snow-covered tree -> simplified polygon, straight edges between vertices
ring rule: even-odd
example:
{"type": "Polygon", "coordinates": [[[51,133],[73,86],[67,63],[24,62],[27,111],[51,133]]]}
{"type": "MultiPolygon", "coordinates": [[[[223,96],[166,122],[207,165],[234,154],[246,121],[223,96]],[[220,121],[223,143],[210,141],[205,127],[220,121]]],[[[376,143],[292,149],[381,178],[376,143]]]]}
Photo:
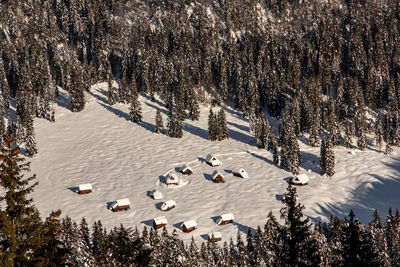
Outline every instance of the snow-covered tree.
{"type": "Polygon", "coordinates": [[[142,111],[141,104],[139,100],[139,95],[135,87],[132,87],[131,104],[129,110],[131,111],[129,112],[130,120],[133,122],[141,122],[142,120],[142,111]]]}
{"type": "Polygon", "coordinates": [[[208,136],[210,141],[216,141],[218,137],[218,124],[217,119],[211,107],[210,110],[208,120],[208,136]]]}
{"type": "Polygon", "coordinates": [[[218,135],[218,139],[219,141],[224,140],[229,138],[229,134],[227,124],[225,113],[223,109],[219,109],[221,110],[218,113],[217,118],[218,124],[217,122],[218,130],[217,128],[218,135]]]}
{"type": "Polygon", "coordinates": [[[161,109],[157,109],[155,120],[155,127],[154,132],[157,133],[162,133],[164,132],[164,128],[162,116],[160,110],[161,109]]]}

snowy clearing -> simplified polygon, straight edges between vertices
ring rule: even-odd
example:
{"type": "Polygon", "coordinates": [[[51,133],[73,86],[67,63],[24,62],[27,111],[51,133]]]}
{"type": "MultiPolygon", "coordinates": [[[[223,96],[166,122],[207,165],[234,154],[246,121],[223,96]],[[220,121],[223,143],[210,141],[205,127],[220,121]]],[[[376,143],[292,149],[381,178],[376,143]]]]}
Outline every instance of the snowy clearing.
{"type": "MultiPolygon", "coordinates": [[[[236,236],[237,229],[243,232],[265,224],[267,212],[271,209],[278,218],[282,205],[280,200],[287,186],[291,174],[273,165],[271,152],[255,148],[253,139],[249,133],[248,122],[236,110],[226,109],[230,140],[218,142],[208,142],[207,122],[209,107],[202,107],[200,121],[186,120],[183,124],[184,136],[181,140],[153,133],[156,108],[161,108],[165,127],[167,119],[167,110],[161,104],[142,97],[143,122],[138,125],[129,121],[128,104],[107,105],[105,83],[92,87],[85,110],[79,113],[73,113],[66,109],[65,98],[56,109],[56,123],[36,119],[35,126],[39,154],[31,160],[32,173],[36,173],[39,184],[32,195],[42,217],[46,217],[53,210],[61,209],[64,215],[78,221],[84,216],[90,224],[99,219],[109,229],[122,223],[128,227],[151,227],[154,218],[165,216],[168,221],[167,230],[177,229],[183,239],[188,241],[192,236],[199,241],[205,241],[211,232],[221,232],[224,241],[236,236]],[[185,181],[184,186],[168,187],[161,181],[170,170],[177,171],[184,164],[189,164],[194,173],[189,176],[177,175],[185,181]],[[172,199],[176,201],[176,208],[166,212],[160,211],[163,200],[154,200],[151,193],[155,189],[162,192],[164,200],[172,199]],[[115,200],[128,197],[130,204],[130,210],[114,213],[109,209],[115,200]],[[216,222],[218,215],[232,213],[236,216],[233,223],[219,226],[216,222]],[[181,223],[194,219],[199,227],[191,233],[181,233],[181,223]],[[215,167],[206,164],[204,158],[210,153],[216,155],[223,165],[215,167]],[[223,173],[226,183],[212,183],[212,172],[217,169],[223,173]],[[78,185],[92,183],[93,193],[78,195],[78,185]],[[244,168],[249,176],[248,180],[233,175],[232,170],[237,167],[244,168]]],[[[389,158],[373,148],[353,153],[342,147],[335,149],[336,163],[336,173],[332,178],[320,177],[319,172],[319,148],[311,148],[300,141],[302,161],[300,174],[306,172],[310,179],[307,186],[297,187],[299,199],[306,207],[305,214],[313,220],[327,220],[332,215],[346,216],[352,208],[362,222],[370,222],[374,208],[378,208],[381,216],[385,216],[389,207],[400,208],[400,185],[398,176],[400,165],[397,149],[389,158]]]]}

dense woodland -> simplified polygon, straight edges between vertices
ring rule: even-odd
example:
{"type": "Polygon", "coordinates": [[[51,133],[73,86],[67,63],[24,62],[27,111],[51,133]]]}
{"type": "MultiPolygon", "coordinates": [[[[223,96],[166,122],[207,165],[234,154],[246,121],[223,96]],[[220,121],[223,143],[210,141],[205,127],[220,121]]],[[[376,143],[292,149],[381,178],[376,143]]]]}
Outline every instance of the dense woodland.
{"type": "Polygon", "coordinates": [[[34,178],[24,179],[22,173],[28,170],[11,135],[15,135],[26,156],[37,154],[33,121],[35,117],[55,121],[55,103],[61,89],[68,92],[69,108],[75,113],[85,108],[85,95],[95,83],[108,81],[108,104],[121,103],[130,104],[130,119],[138,124],[142,119],[139,94],[153,99],[159,96],[169,111],[165,130],[159,111],[156,116],[155,131],[180,139],[183,135],[181,122],[186,119],[199,120],[199,103],[212,104],[209,119],[209,136],[211,141],[227,139],[228,135],[223,107],[227,105],[239,108],[249,120],[256,146],[272,150],[275,164],[296,174],[301,159],[297,139],[299,135],[307,136],[311,147],[321,146],[321,174],[334,175],[334,156],[332,148],[339,145],[364,149],[369,145],[384,146],[388,155],[400,141],[400,2],[395,0],[296,1],[290,0],[169,0],[159,1],[121,0],[1,0],[0,8],[0,136],[4,136],[1,153],[1,184],[8,193],[0,198],[7,208],[0,211],[0,259],[3,266],[40,264],[58,266],[64,262],[97,265],[210,266],[214,265],[231,266],[292,266],[309,265],[322,266],[396,266],[400,260],[400,214],[389,212],[385,223],[381,223],[376,213],[369,226],[358,222],[352,212],[346,219],[331,218],[330,223],[314,227],[301,215],[302,206],[296,202],[295,189],[289,188],[281,214],[283,225],[270,213],[264,230],[258,229],[247,234],[247,243],[239,233],[237,241],[217,247],[214,243],[184,244],[174,233],[158,232],[148,229],[142,233],[121,227],[106,231],[98,221],[91,229],[84,221],[79,225],[55,212],[43,224],[36,209],[27,196],[33,189],[34,178]],[[278,118],[279,128],[269,124],[270,117],[278,118]]]}

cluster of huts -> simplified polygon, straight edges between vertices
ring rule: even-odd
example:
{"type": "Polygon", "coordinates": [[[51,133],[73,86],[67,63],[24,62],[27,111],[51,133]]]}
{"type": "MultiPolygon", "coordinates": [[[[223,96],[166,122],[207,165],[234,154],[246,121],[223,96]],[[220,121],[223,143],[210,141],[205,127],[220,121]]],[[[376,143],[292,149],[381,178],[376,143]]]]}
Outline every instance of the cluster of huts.
{"type": "MultiPolygon", "coordinates": [[[[111,209],[113,212],[124,211],[130,209],[130,202],[128,198],[119,199],[111,205],[111,209]]],[[[177,174],[173,172],[169,172],[166,177],[165,182],[168,186],[176,186],[180,184],[180,180],[177,174]]],[[[217,218],[216,222],[219,226],[234,222],[234,216],[230,213],[223,214],[217,218]]],[[[291,178],[289,182],[296,185],[303,185],[307,184],[309,179],[306,174],[301,174],[291,178]]],[[[196,229],[198,225],[195,220],[189,220],[182,223],[181,228],[183,232],[190,232],[196,229]]],[[[158,229],[164,227],[169,223],[164,215],[153,219],[153,228],[158,229]]],[[[208,154],[205,160],[210,166],[215,167],[222,164],[215,155],[208,154]]],[[[81,184],[78,188],[78,194],[85,194],[92,193],[93,189],[92,184],[81,184]]],[[[225,182],[225,177],[220,171],[216,170],[212,173],[212,180],[216,183],[225,182]]],[[[168,211],[176,207],[176,202],[173,200],[168,200],[163,203],[160,208],[163,211],[168,211]]],[[[242,168],[237,168],[232,171],[232,174],[245,179],[249,177],[246,171],[242,168]]],[[[208,233],[209,240],[214,241],[220,241],[223,235],[219,232],[208,233]]],[[[187,175],[193,174],[193,169],[186,164],[179,169],[182,174],[187,175]]],[[[153,190],[152,194],[153,200],[159,200],[163,198],[161,191],[153,190]]]]}

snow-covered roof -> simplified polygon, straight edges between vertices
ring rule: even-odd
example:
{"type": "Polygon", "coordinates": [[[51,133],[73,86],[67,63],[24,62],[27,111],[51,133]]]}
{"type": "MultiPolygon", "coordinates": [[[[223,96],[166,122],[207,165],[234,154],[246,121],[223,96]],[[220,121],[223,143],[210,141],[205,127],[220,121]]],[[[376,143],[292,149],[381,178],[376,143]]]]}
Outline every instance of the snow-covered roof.
{"type": "Polygon", "coordinates": [[[79,187],[79,191],[88,190],[92,190],[92,184],[80,184],[79,187]]]}
{"type": "Polygon", "coordinates": [[[293,177],[292,180],[293,183],[298,184],[303,184],[308,183],[309,179],[309,177],[305,174],[304,173],[293,177]]]}
{"type": "Polygon", "coordinates": [[[220,216],[220,220],[221,219],[224,221],[228,221],[232,220],[233,222],[234,218],[234,215],[231,213],[227,213],[229,214],[223,214],[220,216]]]}
{"type": "Polygon", "coordinates": [[[123,206],[130,205],[130,202],[128,198],[124,198],[126,199],[120,199],[116,201],[118,202],[116,202],[118,206],[123,206]]]}
{"type": "Polygon", "coordinates": [[[159,191],[155,191],[157,190],[153,191],[152,195],[155,200],[162,199],[162,193],[159,191]]]}
{"type": "Polygon", "coordinates": [[[217,157],[211,154],[208,154],[206,157],[206,161],[212,165],[214,166],[219,165],[222,163],[216,158],[217,157]]]}
{"type": "Polygon", "coordinates": [[[161,216],[161,217],[154,218],[154,222],[156,225],[167,224],[168,224],[167,219],[166,220],[165,216],[161,216]]]}
{"type": "Polygon", "coordinates": [[[164,202],[161,207],[161,210],[167,210],[168,208],[176,205],[176,202],[173,200],[169,200],[165,202],[164,202]]]}
{"type": "Polygon", "coordinates": [[[197,222],[194,220],[188,220],[190,221],[186,221],[182,223],[182,226],[184,226],[188,229],[190,228],[197,227],[197,222]]]}
{"type": "Polygon", "coordinates": [[[243,168],[240,168],[236,169],[236,167],[233,171],[233,173],[242,177],[243,178],[248,178],[248,174],[247,173],[243,168]]]}
{"type": "Polygon", "coordinates": [[[185,172],[187,170],[191,170],[189,171],[193,172],[193,169],[186,164],[182,166],[180,170],[181,172],[185,172]]]}
{"type": "Polygon", "coordinates": [[[174,173],[171,172],[167,174],[166,183],[174,183],[179,182],[179,177],[174,173]]]}
{"type": "Polygon", "coordinates": [[[217,238],[222,238],[222,236],[221,232],[212,232],[214,233],[210,233],[208,234],[208,238],[211,239],[212,237],[217,238]]]}
{"type": "Polygon", "coordinates": [[[217,170],[215,170],[212,174],[213,181],[215,179],[218,174],[222,176],[223,179],[225,177],[217,170]]]}

